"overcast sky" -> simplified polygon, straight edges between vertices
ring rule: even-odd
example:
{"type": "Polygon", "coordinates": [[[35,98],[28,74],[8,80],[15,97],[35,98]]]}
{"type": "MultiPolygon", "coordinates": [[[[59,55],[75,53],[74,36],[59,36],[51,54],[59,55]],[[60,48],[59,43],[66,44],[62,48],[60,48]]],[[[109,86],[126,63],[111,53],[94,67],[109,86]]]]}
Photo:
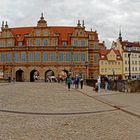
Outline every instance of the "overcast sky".
{"type": "Polygon", "coordinates": [[[140,0],[0,0],[0,22],[4,21],[8,21],[8,25],[12,28],[15,27],[32,26],[36,26],[42,12],[44,13],[45,21],[46,19],[49,26],[56,25],[77,26],[77,20],[85,20],[86,31],[92,29],[97,31],[99,35],[99,39],[106,42],[107,47],[110,47],[112,41],[117,39],[119,33],[120,27],[122,31],[122,36],[124,40],[136,41],[140,41],[140,0]]]}

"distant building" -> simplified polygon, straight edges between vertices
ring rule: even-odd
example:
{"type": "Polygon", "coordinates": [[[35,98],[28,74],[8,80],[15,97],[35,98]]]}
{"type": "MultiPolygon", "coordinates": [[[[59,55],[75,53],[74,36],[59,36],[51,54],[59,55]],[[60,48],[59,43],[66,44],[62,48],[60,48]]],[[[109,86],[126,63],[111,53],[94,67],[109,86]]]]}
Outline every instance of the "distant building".
{"type": "Polygon", "coordinates": [[[129,73],[129,59],[128,54],[130,53],[130,67],[131,79],[140,79],[140,42],[137,42],[123,41],[120,33],[118,40],[117,38],[117,41],[112,43],[112,48],[113,48],[120,51],[121,54],[123,58],[123,77],[124,79],[128,79],[129,73]],[[128,48],[126,47],[131,46],[131,52],[128,51],[128,48]]]}
{"type": "Polygon", "coordinates": [[[17,81],[34,81],[36,80],[45,81],[46,77],[50,77],[51,76],[56,77],[61,76],[59,77],[64,77],[68,74],[74,75],[78,74],[83,77],[90,78],[98,74],[99,70],[99,51],[100,47],[103,48],[103,44],[99,42],[98,35],[97,31],[86,31],[85,29],[84,20],[81,25],[80,21],[78,20],[77,26],[69,27],[71,26],[48,26],[46,21],[42,13],[36,27],[21,27],[9,28],[7,23],[2,22],[2,25],[0,35],[0,72],[3,73],[3,78],[11,77],[17,81]]]}
{"type": "Polygon", "coordinates": [[[123,62],[122,57],[119,51],[117,50],[111,49],[108,49],[104,50],[100,50],[100,54],[99,67],[99,74],[102,76],[106,76],[106,75],[110,77],[111,78],[118,78],[119,76],[123,76],[123,62]]]}

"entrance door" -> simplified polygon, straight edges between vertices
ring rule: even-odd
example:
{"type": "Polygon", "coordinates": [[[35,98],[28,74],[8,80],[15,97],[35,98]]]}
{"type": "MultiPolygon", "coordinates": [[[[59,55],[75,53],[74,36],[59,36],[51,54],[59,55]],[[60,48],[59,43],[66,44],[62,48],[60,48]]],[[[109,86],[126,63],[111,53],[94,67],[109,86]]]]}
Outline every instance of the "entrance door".
{"type": "Polygon", "coordinates": [[[23,72],[24,74],[23,70],[19,70],[17,71],[16,72],[16,81],[19,82],[23,82],[24,81],[23,72]]]}

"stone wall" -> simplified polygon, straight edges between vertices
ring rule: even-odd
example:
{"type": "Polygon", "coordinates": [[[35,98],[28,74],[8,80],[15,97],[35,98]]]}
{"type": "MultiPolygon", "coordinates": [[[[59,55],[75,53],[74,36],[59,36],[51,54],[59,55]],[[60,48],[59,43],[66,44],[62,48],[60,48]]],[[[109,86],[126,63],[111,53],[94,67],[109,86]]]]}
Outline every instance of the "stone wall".
{"type": "MultiPolygon", "coordinates": [[[[109,90],[117,91],[122,92],[134,93],[136,92],[140,93],[140,80],[112,80],[110,81],[109,82],[109,90]]],[[[96,80],[91,79],[87,79],[86,82],[86,83],[88,86],[92,86],[93,88],[94,84],[95,86],[96,80]]],[[[102,80],[101,87],[102,88],[106,87],[104,85],[104,83],[102,80]]]]}

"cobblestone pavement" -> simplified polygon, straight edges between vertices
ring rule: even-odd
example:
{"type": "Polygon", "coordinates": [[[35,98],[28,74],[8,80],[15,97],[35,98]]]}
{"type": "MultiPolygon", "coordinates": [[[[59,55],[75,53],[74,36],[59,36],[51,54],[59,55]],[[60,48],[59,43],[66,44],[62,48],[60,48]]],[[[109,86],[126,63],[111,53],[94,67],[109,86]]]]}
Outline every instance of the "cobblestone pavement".
{"type": "Polygon", "coordinates": [[[93,93],[93,88],[88,86],[84,86],[84,89],[80,90],[79,88],[78,90],[87,95],[91,97],[94,97],[98,99],[102,100],[107,103],[111,104],[113,106],[117,106],[121,108],[121,109],[132,113],[133,114],[138,115],[140,119],[140,93],[127,93],[115,91],[108,91],[106,94],[104,89],[102,89],[100,93],[94,92],[93,93]]]}
{"type": "MultiPolygon", "coordinates": [[[[101,102],[87,96],[76,90],[72,89],[68,91],[66,86],[61,84],[53,83],[11,83],[0,86],[0,140],[140,140],[140,120],[139,118],[121,111],[101,102]]],[[[82,92],[87,91],[92,89],[85,86],[82,92]]]]}

